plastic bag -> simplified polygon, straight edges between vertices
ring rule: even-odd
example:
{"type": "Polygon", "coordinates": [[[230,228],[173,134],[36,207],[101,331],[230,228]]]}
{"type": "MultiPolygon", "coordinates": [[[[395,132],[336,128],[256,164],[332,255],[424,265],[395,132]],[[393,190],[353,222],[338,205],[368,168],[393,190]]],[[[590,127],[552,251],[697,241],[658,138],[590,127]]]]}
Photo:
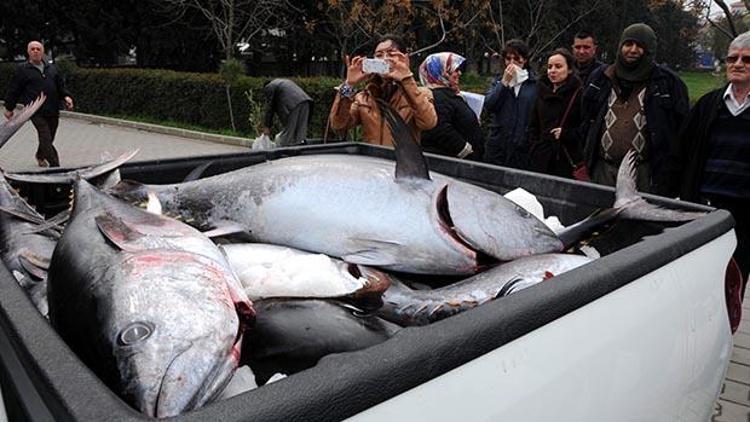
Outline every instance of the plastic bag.
{"type": "Polygon", "coordinates": [[[276,148],[276,144],[270,139],[268,135],[262,134],[253,141],[251,146],[251,150],[266,150],[276,148]]]}

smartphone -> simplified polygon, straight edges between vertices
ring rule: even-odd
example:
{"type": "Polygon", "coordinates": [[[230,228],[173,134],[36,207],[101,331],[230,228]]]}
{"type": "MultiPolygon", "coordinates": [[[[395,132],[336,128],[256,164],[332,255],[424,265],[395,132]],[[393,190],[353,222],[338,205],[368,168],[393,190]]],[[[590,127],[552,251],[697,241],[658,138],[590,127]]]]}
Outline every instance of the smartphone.
{"type": "Polygon", "coordinates": [[[363,61],[362,66],[363,72],[367,73],[386,74],[390,72],[390,65],[385,60],[381,59],[365,58],[363,61]]]}

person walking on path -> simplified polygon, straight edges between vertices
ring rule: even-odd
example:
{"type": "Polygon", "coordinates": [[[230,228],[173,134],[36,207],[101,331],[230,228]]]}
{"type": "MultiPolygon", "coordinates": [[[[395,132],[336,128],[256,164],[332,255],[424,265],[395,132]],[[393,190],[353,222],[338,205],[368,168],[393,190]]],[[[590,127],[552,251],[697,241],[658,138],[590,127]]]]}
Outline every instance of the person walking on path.
{"type": "Polygon", "coordinates": [[[405,53],[404,44],[400,37],[393,35],[385,35],[377,43],[374,52],[374,57],[387,62],[389,70],[384,74],[366,73],[363,68],[364,56],[344,57],[347,68],[346,80],[339,87],[329,117],[331,128],[340,134],[361,124],[362,130],[361,138],[365,142],[378,145],[393,146],[393,139],[377,100],[385,101],[395,109],[407,124],[416,140],[420,140],[421,131],[432,129],[437,124],[437,117],[433,103],[432,92],[427,88],[418,86],[409,67],[409,56],[405,53]],[[358,93],[356,87],[362,82],[366,82],[366,88],[358,93]]]}
{"type": "Polygon", "coordinates": [[[575,166],[582,160],[581,147],[577,129],[580,123],[580,98],[581,82],[576,73],[574,57],[566,48],[558,48],[548,56],[546,77],[540,79],[537,97],[532,110],[528,128],[529,160],[529,170],[572,179],[575,166]]]}
{"type": "Polygon", "coordinates": [[[575,35],[573,40],[572,51],[576,61],[576,66],[578,70],[578,76],[586,86],[589,76],[596,70],[607,65],[597,59],[597,51],[598,47],[594,35],[590,32],[582,30],[575,35]]]}
{"type": "Polygon", "coordinates": [[[38,148],[35,155],[39,166],[44,167],[56,167],[60,165],[58,153],[53,144],[59,122],[59,111],[62,103],[67,110],[72,110],[74,106],[73,99],[65,86],[64,79],[56,66],[44,57],[45,50],[43,44],[37,41],[32,41],[27,45],[28,60],[18,65],[8,85],[5,97],[5,118],[10,119],[14,114],[15,107],[19,103],[27,104],[36,98],[40,93],[44,93],[47,98],[44,104],[34,115],[31,120],[38,133],[38,148]]]}
{"type": "Polygon", "coordinates": [[[274,114],[278,116],[281,123],[284,127],[282,131],[276,135],[275,139],[277,146],[287,146],[301,144],[306,138],[309,121],[309,117],[311,113],[312,99],[305,91],[292,81],[287,79],[274,79],[263,87],[265,99],[265,109],[262,132],[270,137],[274,114]]]}
{"type": "Polygon", "coordinates": [[[419,73],[421,84],[431,89],[434,97],[434,105],[438,119],[435,127],[422,133],[421,143],[424,151],[454,157],[476,160],[481,160],[484,146],[484,138],[477,115],[472,110],[460,93],[459,82],[465,62],[465,58],[457,54],[449,52],[430,54],[419,67],[419,73]]]}
{"type": "Polygon", "coordinates": [[[613,186],[621,160],[630,149],[635,149],[637,156],[637,190],[667,196],[676,196],[679,183],[679,157],[678,136],[689,110],[688,90],[685,84],[676,73],[664,66],[656,64],[654,60],[657,44],[657,38],[652,28],[639,22],[628,27],[622,32],[615,64],[597,70],[591,74],[583,94],[583,116],[581,130],[584,141],[584,156],[592,182],[613,186]]]}
{"type": "Polygon", "coordinates": [[[528,168],[528,148],[526,136],[527,127],[531,110],[537,95],[537,80],[529,65],[529,46],[521,40],[514,39],[507,41],[502,53],[505,64],[503,73],[495,77],[485,97],[484,107],[491,115],[490,131],[485,150],[484,161],[493,164],[522,169],[528,168]]]}
{"type": "Polygon", "coordinates": [[[725,61],[728,85],[710,92],[701,97],[690,112],[680,138],[684,165],[682,173],[680,199],[704,203],[731,211],[736,223],[737,247],[734,256],[745,278],[750,272],[750,30],[738,36],[730,43],[725,61]]]}

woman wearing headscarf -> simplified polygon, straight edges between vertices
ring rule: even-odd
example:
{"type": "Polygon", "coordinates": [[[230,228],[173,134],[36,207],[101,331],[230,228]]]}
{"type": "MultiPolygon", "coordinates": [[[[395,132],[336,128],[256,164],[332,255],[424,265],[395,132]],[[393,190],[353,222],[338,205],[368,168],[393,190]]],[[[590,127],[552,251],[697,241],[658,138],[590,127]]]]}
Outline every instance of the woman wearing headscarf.
{"type": "Polygon", "coordinates": [[[435,127],[422,133],[422,145],[425,151],[448,156],[477,160],[481,159],[483,152],[484,138],[480,126],[478,117],[460,94],[459,81],[465,60],[461,55],[448,52],[430,54],[419,67],[419,74],[422,85],[432,90],[437,118],[437,123],[435,127]]]}
{"type": "Polygon", "coordinates": [[[555,50],[548,56],[546,76],[540,79],[538,94],[532,110],[528,131],[530,149],[530,170],[563,177],[572,178],[575,165],[582,161],[582,153],[577,129],[581,121],[580,100],[581,80],[576,76],[575,59],[567,49],[561,48],[555,50]]]}

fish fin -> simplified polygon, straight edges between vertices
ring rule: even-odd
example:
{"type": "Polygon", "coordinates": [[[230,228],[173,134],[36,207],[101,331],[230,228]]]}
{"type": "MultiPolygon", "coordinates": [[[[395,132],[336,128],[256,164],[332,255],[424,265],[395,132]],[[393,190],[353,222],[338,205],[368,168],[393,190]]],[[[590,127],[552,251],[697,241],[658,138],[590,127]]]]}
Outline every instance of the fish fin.
{"type": "Polygon", "coordinates": [[[109,181],[108,173],[111,173],[138,153],[139,149],[136,149],[125,153],[114,159],[101,164],[64,172],[53,172],[36,174],[28,173],[6,173],[5,176],[9,179],[17,181],[32,183],[40,183],[67,184],[76,182],[79,179],[87,180],[92,179],[109,181]]]}
{"type": "Polygon", "coordinates": [[[110,214],[102,214],[95,217],[95,221],[100,231],[110,242],[123,251],[135,251],[141,249],[134,246],[134,241],[144,236],[144,234],[135,230],[123,220],[110,214]]]}
{"type": "Polygon", "coordinates": [[[391,130],[394,145],[396,162],[396,168],[395,175],[396,179],[407,178],[430,179],[427,164],[421,148],[414,136],[402,118],[394,108],[384,101],[377,99],[381,111],[385,117],[391,130]]]}
{"type": "Polygon", "coordinates": [[[121,181],[121,176],[118,168],[113,170],[94,177],[89,179],[91,183],[99,188],[99,189],[104,190],[108,189],[116,185],[121,181]]]}
{"type": "Polygon", "coordinates": [[[33,115],[41,106],[45,102],[46,98],[45,94],[41,93],[37,98],[25,107],[18,113],[14,114],[12,118],[0,124],[0,148],[23,126],[26,121],[30,119],[33,115]]]}
{"type": "Polygon", "coordinates": [[[230,220],[222,220],[213,228],[202,233],[207,237],[212,238],[226,236],[236,234],[250,234],[251,230],[245,226],[230,220]]]}
{"type": "Polygon", "coordinates": [[[615,195],[616,199],[613,207],[618,210],[622,218],[642,220],[647,221],[670,222],[680,222],[693,220],[706,215],[704,212],[692,212],[669,209],[649,203],[639,195],[636,189],[636,156],[635,151],[631,149],[623,159],[618,170],[615,195]]]}
{"type": "Polygon", "coordinates": [[[22,211],[15,208],[0,206],[0,212],[2,212],[25,221],[36,224],[41,224],[45,222],[44,218],[37,214],[33,214],[28,212],[22,211]]]}
{"type": "Polygon", "coordinates": [[[32,255],[26,254],[21,254],[18,258],[21,265],[25,271],[33,277],[39,280],[46,278],[49,265],[49,260],[43,260],[40,258],[32,255]],[[37,265],[39,264],[47,264],[45,265],[37,265]]]}
{"type": "Polygon", "coordinates": [[[142,201],[146,201],[150,192],[146,185],[140,182],[125,179],[127,180],[122,180],[114,186],[106,189],[106,193],[114,196],[128,202],[135,203],[142,201]]]}
{"type": "Polygon", "coordinates": [[[209,161],[196,167],[183,179],[183,183],[186,182],[197,180],[202,176],[206,169],[212,165],[214,161],[209,161]]]}
{"type": "Polygon", "coordinates": [[[399,257],[403,252],[403,245],[397,242],[384,240],[360,238],[350,238],[350,245],[357,250],[341,257],[345,262],[362,265],[387,267],[394,264],[399,261],[399,257]]]}

